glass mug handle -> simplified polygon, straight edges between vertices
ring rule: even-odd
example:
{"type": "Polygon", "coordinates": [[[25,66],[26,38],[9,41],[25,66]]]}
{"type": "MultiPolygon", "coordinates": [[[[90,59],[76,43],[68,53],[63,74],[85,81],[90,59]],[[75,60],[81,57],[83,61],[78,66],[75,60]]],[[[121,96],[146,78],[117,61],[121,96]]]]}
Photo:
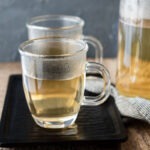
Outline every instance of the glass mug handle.
{"type": "Polygon", "coordinates": [[[97,96],[85,96],[85,100],[84,98],[82,105],[95,106],[99,105],[105,102],[110,94],[110,83],[111,85],[110,75],[107,69],[101,64],[93,62],[89,62],[91,63],[87,63],[86,68],[86,73],[92,74],[93,73],[97,73],[101,75],[99,76],[102,76],[104,80],[105,84],[104,85],[101,93],[97,96]]]}
{"type": "Polygon", "coordinates": [[[84,36],[83,39],[84,40],[88,43],[92,45],[95,49],[95,62],[102,63],[103,55],[103,49],[102,45],[99,40],[94,37],[90,36],[84,36]]]}

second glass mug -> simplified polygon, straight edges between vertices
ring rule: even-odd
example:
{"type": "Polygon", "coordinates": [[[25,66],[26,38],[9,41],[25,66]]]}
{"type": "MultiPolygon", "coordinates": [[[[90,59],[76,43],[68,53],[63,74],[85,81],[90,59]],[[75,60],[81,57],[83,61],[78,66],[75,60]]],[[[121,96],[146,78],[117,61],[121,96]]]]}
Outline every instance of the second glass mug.
{"type": "Polygon", "coordinates": [[[83,32],[84,20],[80,18],[75,16],[59,15],[42,15],[44,16],[40,16],[34,17],[29,20],[28,21],[26,25],[28,30],[28,39],[34,39],[44,37],[62,37],[67,38],[80,39],[84,40],[93,47],[94,47],[95,51],[95,61],[99,63],[102,63],[103,53],[103,49],[102,45],[99,40],[92,36],[87,36],[83,35],[83,32]]]}
{"type": "Polygon", "coordinates": [[[102,65],[98,63],[86,63],[86,57],[88,49],[87,43],[82,40],[69,39],[61,38],[43,38],[27,41],[20,45],[19,50],[21,56],[23,79],[23,85],[26,98],[29,109],[33,118],[38,125],[45,128],[64,128],[72,125],[75,121],[79,112],[81,105],[89,105],[94,106],[99,105],[106,101],[109,95],[110,91],[110,78],[109,73],[106,68],[102,65]],[[100,74],[104,80],[104,84],[102,88],[102,92],[98,96],[94,97],[88,96],[84,97],[84,93],[86,76],[85,75],[87,72],[91,74],[96,73],[100,74]]]}

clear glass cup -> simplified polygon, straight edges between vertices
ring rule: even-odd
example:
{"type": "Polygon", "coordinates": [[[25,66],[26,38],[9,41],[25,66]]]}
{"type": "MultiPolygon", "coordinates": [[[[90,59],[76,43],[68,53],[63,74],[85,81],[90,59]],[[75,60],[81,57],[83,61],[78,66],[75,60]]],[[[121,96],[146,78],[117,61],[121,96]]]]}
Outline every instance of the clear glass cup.
{"type": "Polygon", "coordinates": [[[120,3],[120,17],[119,22],[118,53],[118,64],[117,75],[116,86],[120,95],[127,97],[140,97],[148,99],[150,99],[150,41],[149,43],[150,37],[150,11],[149,7],[150,5],[150,1],[148,0],[133,0],[129,1],[125,0],[121,0],[120,3]]]}
{"type": "Polygon", "coordinates": [[[82,40],[69,39],[61,38],[43,38],[27,41],[20,45],[19,50],[21,57],[23,84],[25,94],[28,106],[30,110],[32,116],[36,123],[40,126],[46,128],[63,128],[72,125],[75,121],[79,112],[81,105],[87,105],[94,106],[99,105],[105,102],[110,92],[110,77],[109,73],[106,68],[102,65],[98,63],[86,63],[86,56],[88,49],[87,44],[82,40]],[[98,96],[94,97],[88,96],[84,97],[85,81],[87,72],[91,74],[94,73],[98,73],[102,78],[104,82],[101,91],[102,91],[98,96]]]}
{"type": "MultiPolygon", "coordinates": [[[[43,15],[45,16],[40,16],[34,17],[29,20],[28,21],[26,25],[28,30],[28,38],[30,39],[34,39],[44,37],[61,37],[77,39],[81,39],[85,40],[88,44],[92,45],[92,46],[95,50],[95,61],[98,62],[102,62],[103,54],[103,49],[102,45],[99,40],[92,36],[87,36],[83,35],[84,20],[83,20],[80,18],[75,16],[57,15],[43,15]]],[[[93,50],[92,48],[91,50],[93,50]]]]}

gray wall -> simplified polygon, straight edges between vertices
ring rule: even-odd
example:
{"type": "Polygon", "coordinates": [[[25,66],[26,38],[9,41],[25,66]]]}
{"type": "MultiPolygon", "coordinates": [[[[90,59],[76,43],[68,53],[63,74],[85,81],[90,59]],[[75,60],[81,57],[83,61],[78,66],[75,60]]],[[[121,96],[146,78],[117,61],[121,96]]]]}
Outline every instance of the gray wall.
{"type": "Polygon", "coordinates": [[[85,20],[86,24],[84,30],[84,34],[92,35],[98,38],[102,43],[104,47],[104,57],[115,57],[117,52],[117,34],[118,14],[119,0],[0,0],[0,61],[15,61],[19,60],[19,54],[17,50],[19,44],[27,39],[27,31],[25,25],[27,19],[34,16],[48,14],[63,14],[80,16],[85,20]]]}

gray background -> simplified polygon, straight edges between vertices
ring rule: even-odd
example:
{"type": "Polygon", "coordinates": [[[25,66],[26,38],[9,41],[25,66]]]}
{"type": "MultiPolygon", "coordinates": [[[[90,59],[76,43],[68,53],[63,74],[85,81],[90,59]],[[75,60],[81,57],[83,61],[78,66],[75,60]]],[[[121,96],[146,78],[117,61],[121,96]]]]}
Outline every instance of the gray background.
{"type": "Polygon", "coordinates": [[[104,57],[116,57],[117,49],[117,30],[119,6],[119,0],[0,0],[0,61],[15,61],[19,60],[19,56],[18,49],[19,44],[27,39],[27,31],[25,25],[26,21],[31,17],[40,15],[51,14],[60,14],[75,15],[80,17],[84,19],[86,23],[84,30],[84,34],[96,36],[102,43],[104,48],[104,57]]]}

